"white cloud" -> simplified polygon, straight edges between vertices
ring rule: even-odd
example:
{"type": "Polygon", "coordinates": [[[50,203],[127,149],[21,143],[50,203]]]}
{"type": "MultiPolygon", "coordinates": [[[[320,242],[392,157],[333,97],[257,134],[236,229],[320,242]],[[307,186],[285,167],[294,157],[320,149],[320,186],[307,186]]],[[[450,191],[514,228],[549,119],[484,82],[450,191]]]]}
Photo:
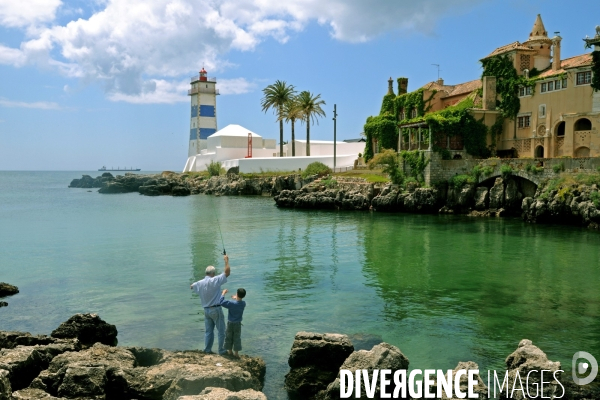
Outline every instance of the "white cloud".
{"type": "Polygon", "coordinates": [[[218,80],[216,85],[221,95],[238,94],[242,94],[250,92],[256,88],[256,84],[248,81],[244,78],[236,78],[232,79],[222,79],[218,80]]]}
{"type": "Polygon", "coordinates": [[[9,27],[25,27],[36,24],[47,22],[54,20],[58,7],[62,4],[60,0],[0,0],[0,24],[9,27]]]}
{"type": "Polygon", "coordinates": [[[52,110],[57,110],[62,108],[56,103],[54,102],[47,102],[43,101],[37,102],[31,102],[13,101],[2,98],[0,98],[0,106],[3,107],[29,108],[37,109],[52,110]]]}
{"type": "MultiPolygon", "coordinates": [[[[30,0],[53,3],[35,15],[26,13],[23,7],[6,6],[8,0],[0,0],[0,4],[4,4],[5,13],[0,12],[0,23],[12,26],[23,26],[37,21],[40,25],[35,28],[28,27],[29,40],[23,42],[19,49],[0,46],[0,64],[19,66],[30,64],[53,68],[66,76],[79,78],[85,83],[100,82],[111,100],[141,103],[184,101],[189,82],[182,83],[180,79],[204,64],[211,74],[224,71],[229,65],[223,58],[230,50],[251,51],[269,36],[285,44],[293,33],[301,31],[311,20],[330,27],[332,36],[338,40],[350,42],[364,42],[385,32],[397,30],[412,30],[428,32],[434,29],[436,19],[451,9],[481,2],[486,0],[458,0],[442,2],[435,0],[370,0],[284,0],[108,0],[100,4],[104,8],[87,19],[77,19],[66,24],[46,27],[41,23],[52,19],[60,0],[30,0]]],[[[220,81],[219,86],[222,93],[237,94],[252,90],[254,86],[242,78],[220,81]]]]}

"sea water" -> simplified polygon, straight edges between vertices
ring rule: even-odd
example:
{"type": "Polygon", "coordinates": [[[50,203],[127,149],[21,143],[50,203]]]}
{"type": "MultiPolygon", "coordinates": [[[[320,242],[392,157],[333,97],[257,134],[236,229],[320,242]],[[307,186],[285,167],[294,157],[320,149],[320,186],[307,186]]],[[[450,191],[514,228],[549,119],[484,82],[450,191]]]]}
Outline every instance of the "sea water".
{"type": "Polygon", "coordinates": [[[283,386],[289,351],[297,331],[336,332],[352,335],[358,347],[369,347],[379,339],[399,347],[410,360],[410,368],[453,369],[459,361],[476,361],[482,369],[503,369],[506,356],[515,350],[520,340],[527,337],[567,370],[576,351],[586,351],[600,358],[600,233],[575,227],[525,224],[519,219],[278,209],[269,197],[218,197],[202,195],[183,197],[146,197],[138,194],[100,195],[96,189],[68,189],[68,183],[83,172],[0,172],[0,280],[19,286],[20,294],[5,299],[10,305],[0,309],[0,329],[47,334],[75,313],[98,313],[105,321],[117,325],[119,345],[187,349],[203,349],[204,322],[200,300],[189,290],[190,283],[203,278],[207,264],[224,269],[218,220],[232,269],[226,286],[232,294],[239,286],[248,290],[242,332],[243,354],[263,357],[268,367],[264,391],[270,399],[287,399],[283,386]]]}

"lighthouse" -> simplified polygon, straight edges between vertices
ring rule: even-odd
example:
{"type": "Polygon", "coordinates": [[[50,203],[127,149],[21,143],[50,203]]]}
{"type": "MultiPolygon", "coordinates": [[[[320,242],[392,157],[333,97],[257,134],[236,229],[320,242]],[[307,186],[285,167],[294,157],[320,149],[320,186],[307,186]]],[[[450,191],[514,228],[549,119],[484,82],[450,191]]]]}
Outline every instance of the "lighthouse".
{"type": "Polygon", "coordinates": [[[216,97],[219,93],[216,87],[216,78],[212,78],[207,77],[207,72],[203,66],[198,75],[191,78],[191,89],[187,92],[191,99],[190,129],[188,157],[191,157],[201,153],[202,150],[207,148],[207,138],[217,131],[216,108],[216,97]]]}

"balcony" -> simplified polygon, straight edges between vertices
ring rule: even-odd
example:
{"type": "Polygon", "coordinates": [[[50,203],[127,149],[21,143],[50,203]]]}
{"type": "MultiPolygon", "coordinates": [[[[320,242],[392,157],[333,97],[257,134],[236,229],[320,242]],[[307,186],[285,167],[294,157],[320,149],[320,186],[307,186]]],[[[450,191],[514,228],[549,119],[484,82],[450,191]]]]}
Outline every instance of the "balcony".
{"type": "MultiPolygon", "coordinates": [[[[192,83],[200,80],[200,76],[198,75],[194,76],[193,75],[190,79],[190,83],[191,81],[192,83]]],[[[208,77],[207,80],[207,82],[212,82],[216,83],[216,77],[208,77]]]]}
{"type": "Polygon", "coordinates": [[[195,94],[202,93],[220,95],[219,90],[220,89],[205,88],[194,88],[187,91],[188,96],[190,96],[195,94]]]}

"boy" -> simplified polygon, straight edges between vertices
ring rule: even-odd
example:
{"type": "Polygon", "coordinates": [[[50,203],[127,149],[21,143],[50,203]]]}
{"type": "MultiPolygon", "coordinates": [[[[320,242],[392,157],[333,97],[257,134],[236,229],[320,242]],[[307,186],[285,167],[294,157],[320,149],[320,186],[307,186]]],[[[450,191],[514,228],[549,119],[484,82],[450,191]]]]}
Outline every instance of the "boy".
{"type": "Polygon", "coordinates": [[[236,295],[232,296],[233,301],[224,299],[224,295],[229,291],[227,289],[223,290],[220,302],[221,306],[228,309],[228,320],[226,330],[226,335],[224,347],[229,355],[233,355],[232,350],[233,347],[235,357],[239,358],[238,351],[242,350],[241,341],[241,325],[243,313],[246,303],[242,300],[246,295],[246,290],[242,288],[239,288],[236,295]]]}

